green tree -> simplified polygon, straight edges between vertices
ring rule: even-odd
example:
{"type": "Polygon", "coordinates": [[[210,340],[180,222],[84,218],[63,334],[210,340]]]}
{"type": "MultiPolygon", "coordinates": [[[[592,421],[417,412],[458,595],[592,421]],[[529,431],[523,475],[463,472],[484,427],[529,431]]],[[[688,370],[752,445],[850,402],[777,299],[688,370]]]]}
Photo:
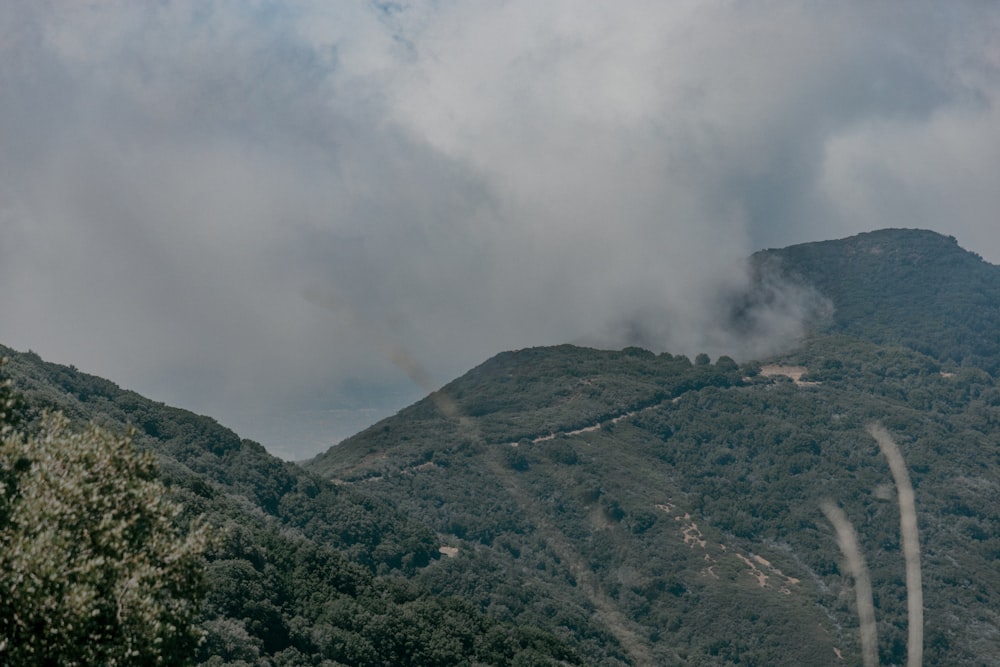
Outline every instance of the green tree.
{"type": "Polygon", "coordinates": [[[20,413],[23,406],[21,398],[13,389],[13,381],[4,373],[4,368],[9,362],[8,357],[0,357],[0,433],[6,433],[7,430],[17,425],[20,420],[20,413]]]}
{"type": "Polygon", "coordinates": [[[0,443],[0,663],[11,665],[174,665],[187,663],[200,637],[191,623],[202,587],[202,556],[207,540],[206,529],[198,524],[188,531],[178,528],[179,507],[165,499],[152,453],[136,451],[129,437],[120,437],[94,426],[73,433],[64,415],[45,415],[37,432],[29,436],[8,429],[0,443]]]}

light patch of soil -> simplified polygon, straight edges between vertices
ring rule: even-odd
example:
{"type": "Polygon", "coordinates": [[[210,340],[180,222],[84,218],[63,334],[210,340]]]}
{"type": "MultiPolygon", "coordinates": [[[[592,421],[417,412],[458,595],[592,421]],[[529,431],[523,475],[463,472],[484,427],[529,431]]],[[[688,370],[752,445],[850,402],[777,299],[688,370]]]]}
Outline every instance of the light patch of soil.
{"type": "Polygon", "coordinates": [[[696,545],[706,551],[704,558],[706,566],[700,574],[719,579],[714,566],[719,562],[709,554],[709,546],[714,551],[716,547],[723,554],[731,554],[741,561],[749,568],[749,572],[757,581],[759,587],[775,589],[781,594],[791,595],[791,587],[800,583],[799,579],[786,575],[763,556],[755,554],[746,555],[734,550],[730,550],[725,544],[709,544],[689,513],[680,514],[675,512],[677,508],[674,504],[667,502],[653,505],[655,508],[673,516],[676,522],[681,523],[681,535],[684,543],[693,549],[696,545]],[[777,584],[770,582],[777,579],[777,584]]]}
{"type": "Polygon", "coordinates": [[[735,555],[750,569],[750,575],[757,579],[758,585],[762,588],[766,588],[772,576],[783,581],[778,587],[779,592],[786,595],[790,595],[792,590],[788,587],[800,583],[799,579],[785,575],[762,556],[756,555],[749,557],[735,551],[735,555]]]}
{"type": "Polygon", "coordinates": [[[603,530],[611,528],[613,525],[611,521],[605,516],[603,511],[599,505],[594,505],[588,513],[588,518],[592,526],[596,530],[603,530]]]}
{"type": "Polygon", "coordinates": [[[458,547],[442,546],[439,548],[439,552],[445,556],[451,558],[455,557],[459,551],[458,547]]]}
{"type": "Polygon", "coordinates": [[[820,382],[802,381],[802,376],[808,373],[808,368],[801,366],[788,366],[776,364],[769,364],[761,367],[760,374],[765,377],[784,376],[789,378],[798,386],[817,386],[820,382]]]}
{"type": "MultiPolygon", "coordinates": [[[[693,522],[690,514],[685,512],[683,516],[674,516],[675,521],[682,523],[681,533],[685,544],[692,548],[698,546],[703,549],[707,549],[707,542],[704,537],[697,524],[693,522]]],[[[669,503],[664,504],[656,504],[655,507],[671,515],[675,506],[669,503]]]]}
{"type": "Polygon", "coordinates": [[[715,571],[714,569],[716,562],[710,555],[706,553],[704,559],[708,564],[705,569],[700,572],[704,575],[710,576],[716,579],[720,579],[719,575],[715,571]]]}
{"type": "Polygon", "coordinates": [[[764,572],[760,570],[754,562],[742,554],[736,552],[736,556],[750,568],[750,574],[757,579],[758,584],[760,588],[765,588],[769,577],[764,572]]]}
{"type": "MultiPolygon", "coordinates": [[[[556,433],[551,433],[547,435],[534,438],[532,441],[533,444],[552,440],[561,435],[568,436],[573,436],[596,431],[600,429],[605,424],[616,424],[624,420],[632,417],[639,413],[637,411],[632,411],[617,416],[603,423],[599,423],[589,426],[573,430],[556,433]]],[[[515,447],[518,443],[510,443],[515,447]]]]}
{"type": "MultiPolygon", "coordinates": [[[[682,531],[682,533],[685,544],[692,548],[697,545],[703,549],[707,547],[707,542],[703,538],[703,534],[698,527],[697,524],[690,520],[691,518],[689,514],[685,513],[683,519],[687,524],[682,531]]],[[[675,520],[682,521],[681,517],[675,517],[675,520]]]]}
{"type": "MultiPolygon", "coordinates": [[[[573,430],[567,431],[552,432],[546,435],[536,437],[531,440],[532,444],[536,444],[553,440],[560,436],[573,436],[596,431],[607,425],[613,425],[635,416],[643,412],[657,408],[661,404],[655,404],[643,408],[639,410],[629,411],[604,421],[588,426],[573,430]]],[[[509,445],[513,447],[517,447],[519,442],[510,442],[509,445]]],[[[670,401],[675,404],[681,398],[677,397],[670,401]]]]}
{"type": "Polygon", "coordinates": [[[873,491],[873,496],[880,500],[888,501],[892,499],[894,494],[893,486],[883,483],[876,486],[873,491]]]}
{"type": "Polygon", "coordinates": [[[545,436],[541,436],[533,439],[532,442],[536,444],[538,443],[555,439],[559,435],[572,436],[599,430],[601,427],[600,423],[594,425],[574,430],[557,433],[551,433],[545,436]]]}

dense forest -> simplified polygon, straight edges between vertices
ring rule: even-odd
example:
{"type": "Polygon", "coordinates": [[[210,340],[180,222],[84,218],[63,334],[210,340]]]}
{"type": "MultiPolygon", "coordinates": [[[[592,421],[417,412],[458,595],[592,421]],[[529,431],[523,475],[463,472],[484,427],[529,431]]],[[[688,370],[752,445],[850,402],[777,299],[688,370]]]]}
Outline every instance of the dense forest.
{"type": "Polygon", "coordinates": [[[260,444],[242,439],[210,418],[155,403],[104,380],[64,366],[43,362],[36,354],[0,349],[10,359],[6,370],[20,399],[20,419],[29,431],[41,427],[46,412],[59,411],[78,424],[93,423],[109,431],[130,436],[138,447],[156,454],[168,498],[183,508],[182,524],[199,516],[210,528],[214,539],[204,555],[205,594],[195,624],[203,639],[191,658],[198,665],[435,665],[582,664],[572,648],[542,629],[517,626],[492,618],[461,597],[436,595],[412,578],[416,571],[431,569],[441,553],[433,531],[370,494],[333,484],[268,454],[260,444]]]}
{"type": "Polygon", "coordinates": [[[610,631],[621,653],[585,653],[596,664],[841,664],[858,656],[857,617],[835,537],[819,506],[826,499],[841,505],[855,523],[872,571],[882,664],[904,664],[906,649],[906,598],[893,478],[866,426],[881,422],[900,443],[916,487],[924,563],[926,664],[990,664],[1000,652],[995,632],[998,464],[996,425],[1000,396],[994,378],[1000,270],[932,231],[885,230],[846,239],[762,252],[750,259],[761,280],[796,281],[830,302],[798,349],[774,359],[743,362],[686,358],[631,349],[615,352],[559,347],[503,353],[440,390],[456,407],[457,418],[442,418],[433,396],[319,456],[309,468],[392,501],[459,549],[447,580],[420,573],[439,592],[477,595],[482,606],[516,622],[539,622],[577,645],[587,646],[581,623],[566,610],[587,609],[583,617],[610,631]],[[484,558],[508,574],[499,579],[478,575],[484,558]],[[554,616],[550,600],[562,599],[554,616]]]}
{"type": "MultiPolygon", "coordinates": [[[[994,374],[999,370],[1000,270],[932,231],[886,230],[847,239],[764,251],[749,261],[760,282],[778,279],[807,286],[828,302],[796,349],[766,360],[689,357],[634,348],[612,351],[562,346],[503,352],[427,397],[300,466],[280,461],[212,420],[147,400],[106,380],[5,348],[23,429],[38,429],[47,410],[130,437],[140,450],[154,453],[168,497],[183,508],[180,524],[200,518],[216,535],[203,555],[205,590],[195,623],[204,637],[192,660],[208,665],[860,665],[859,624],[852,581],[821,505],[828,501],[842,508],[856,529],[872,580],[881,665],[905,665],[908,627],[897,493],[888,465],[866,428],[881,423],[901,446],[915,489],[923,564],[924,665],[995,665],[1000,651],[1000,575],[994,566],[1000,555],[1000,391],[994,374]]],[[[734,311],[767,295],[751,292],[734,299],[734,311]]]]}
{"type": "Polygon", "coordinates": [[[892,478],[865,426],[881,421],[901,443],[917,489],[924,549],[927,664],[976,664],[999,649],[987,634],[1000,582],[992,565],[996,557],[998,441],[993,428],[1000,417],[1000,394],[987,372],[973,368],[946,367],[914,351],[835,336],[814,338],[803,349],[773,365],[740,367],[726,359],[701,366],[667,355],[561,348],[503,355],[443,389],[474,412],[478,397],[472,388],[490,385],[489,400],[503,403],[502,386],[545,407],[529,420],[517,420],[519,412],[502,410],[468,420],[452,434],[437,438],[428,404],[400,414],[415,435],[394,435],[397,425],[388,421],[329,451],[310,467],[387,499],[427,523],[458,551],[445,578],[430,570],[417,575],[441,593],[477,596],[481,605],[515,622],[541,623],[576,644],[585,643],[582,621],[604,620],[624,655],[586,654],[592,662],[665,664],[839,664],[838,655],[857,655],[857,623],[834,537],[819,508],[825,498],[840,504],[854,520],[870,560],[880,616],[882,664],[905,662],[905,592],[892,478]],[[596,397],[605,402],[586,431],[576,417],[596,397]],[[617,374],[630,367],[628,374],[655,380],[621,389],[617,374]],[[563,373],[531,377],[538,355],[563,373]],[[497,421],[521,436],[516,442],[490,439],[503,431],[497,421]],[[484,563],[506,576],[482,577],[484,563]],[[569,611],[591,610],[580,619],[569,611]]]}

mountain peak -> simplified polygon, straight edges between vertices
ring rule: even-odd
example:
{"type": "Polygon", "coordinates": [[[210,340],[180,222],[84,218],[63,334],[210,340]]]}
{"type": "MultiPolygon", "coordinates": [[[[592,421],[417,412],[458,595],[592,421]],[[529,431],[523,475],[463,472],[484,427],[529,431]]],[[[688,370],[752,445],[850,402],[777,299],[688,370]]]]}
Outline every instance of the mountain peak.
{"type": "Polygon", "coordinates": [[[752,256],[751,264],[758,275],[777,273],[780,278],[812,287],[833,303],[833,317],[818,329],[853,335],[878,343],[902,344],[943,361],[978,365],[994,373],[999,369],[995,360],[1000,348],[993,333],[1000,327],[1000,268],[985,262],[980,256],[960,247],[954,237],[919,229],[883,229],[837,240],[815,242],[761,251],[752,256]]]}
{"type": "Polygon", "coordinates": [[[978,255],[960,247],[956,238],[930,230],[905,228],[884,228],[839,239],[802,243],[779,249],[766,249],[754,254],[756,260],[777,255],[794,258],[805,257],[818,258],[842,255],[859,259],[870,255],[873,259],[910,261],[940,259],[941,255],[981,260],[978,255]]]}

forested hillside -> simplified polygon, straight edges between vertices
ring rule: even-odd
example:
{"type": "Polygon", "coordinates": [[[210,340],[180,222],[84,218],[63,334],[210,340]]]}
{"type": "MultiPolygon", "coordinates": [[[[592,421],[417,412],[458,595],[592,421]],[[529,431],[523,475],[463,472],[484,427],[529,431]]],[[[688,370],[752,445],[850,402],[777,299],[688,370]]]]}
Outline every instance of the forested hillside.
{"type": "Polygon", "coordinates": [[[969,308],[998,283],[998,270],[932,232],[893,230],[846,240],[773,251],[754,259],[815,287],[834,309],[793,354],[739,366],[729,358],[693,360],[631,349],[613,353],[567,346],[501,354],[426,399],[332,449],[309,465],[311,470],[386,498],[432,527],[456,553],[441,569],[416,575],[435,592],[466,595],[495,617],[540,625],[582,647],[594,664],[858,664],[859,646],[854,600],[832,529],[819,508],[824,499],[841,505],[856,525],[873,577],[882,665],[905,663],[907,608],[893,478],[866,426],[881,421],[900,443],[915,485],[923,550],[926,665],[994,665],[1000,650],[997,609],[1000,581],[997,574],[1000,474],[1000,393],[991,374],[996,330],[982,327],[992,311],[969,308]],[[616,650],[597,650],[591,638],[603,631],[616,650]]]}
{"type": "Polygon", "coordinates": [[[759,275],[788,280],[814,287],[833,304],[831,321],[814,323],[827,331],[849,334],[875,343],[901,344],[941,361],[977,366],[995,374],[1000,368],[1000,270],[958,245],[955,239],[928,230],[884,229],[839,240],[810,243],[756,253],[750,260],[759,275]]]}
{"type": "Polygon", "coordinates": [[[209,665],[860,665],[859,631],[853,584],[821,504],[832,501],[852,520],[871,573],[881,665],[906,664],[907,613],[897,494],[888,465],[866,427],[882,423],[901,446],[915,489],[922,552],[925,665],[1000,665],[1000,444],[1000,389],[997,385],[1000,270],[931,231],[888,230],[847,239],[765,251],[750,259],[760,281],[793,281],[829,303],[798,347],[772,359],[743,360],[658,354],[634,347],[612,352],[565,345],[500,353],[444,387],[301,466],[281,461],[212,420],[147,400],[106,380],[5,348],[23,429],[37,429],[43,410],[62,410],[77,426],[89,422],[132,437],[141,449],[155,452],[171,499],[184,506],[180,524],[202,516],[215,535],[203,564],[208,588],[196,625],[206,635],[194,662],[209,665]]]}
{"type": "Polygon", "coordinates": [[[266,453],[259,444],[242,439],[210,418],[152,402],[111,382],[64,366],[43,362],[37,355],[0,348],[10,361],[6,369],[22,399],[22,420],[31,431],[44,411],[60,410],[79,425],[91,421],[113,432],[126,433],[134,426],[134,442],[157,453],[161,478],[169,485],[171,499],[184,507],[182,523],[201,516],[211,528],[213,540],[205,565],[207,592],[197,624],[205,639],[194,657],[198,665],[344,665],[581,664],[575,651],[541,629],[520,627],[490,618],[465,599],[434,594],[413,579],[415,571],[434,568],[440,555],[437,537],[424,525],[400,513],[391,504],[345,486],[337,486],[266,453]]]}
{"type": "Polygon", "coordinates": [[[395,502],[410,515],[429,523],[458,554],[441,569],[416,575],[436,592],[465,595],[504,619],[538,624],[579,644],[601,629],[613,637],[621,653],[599,658],[605,664],[817,664],[840,664],[838,655],[857,655],[857,622],[832,531],[819,510],[824,498],[841,504],[856,523],[872,568],[878,602],[883,664],[901,664],[905,656],[905,591],[891,475],[864,426],[880,420],[900,441],[916,484],[923,535],[927,616],[927,664],[977,664],[1000,651],[991,628],[1000,582],[992,566],[1000,545],[996,538],[1000,394],[989,374],[974,368],[941,367],[936,361],[906,348],[879,346],[844,337],[821,337],[773,365],[738,367],[728,359],[700,366],[681,358],[631,351],[612,353],[576,348],[537,349],[502,355],[444,388],[464,416],[454,421],[436,415],[430,399],[330,450],[309,467],[395,502]],[[528,401],[519,412],[512,406],[523,396],[528,401]],[[519,437],[504,442],[505,429],[519,437]],[[496,408],[483,412],[481,400],[496,408]]]}

